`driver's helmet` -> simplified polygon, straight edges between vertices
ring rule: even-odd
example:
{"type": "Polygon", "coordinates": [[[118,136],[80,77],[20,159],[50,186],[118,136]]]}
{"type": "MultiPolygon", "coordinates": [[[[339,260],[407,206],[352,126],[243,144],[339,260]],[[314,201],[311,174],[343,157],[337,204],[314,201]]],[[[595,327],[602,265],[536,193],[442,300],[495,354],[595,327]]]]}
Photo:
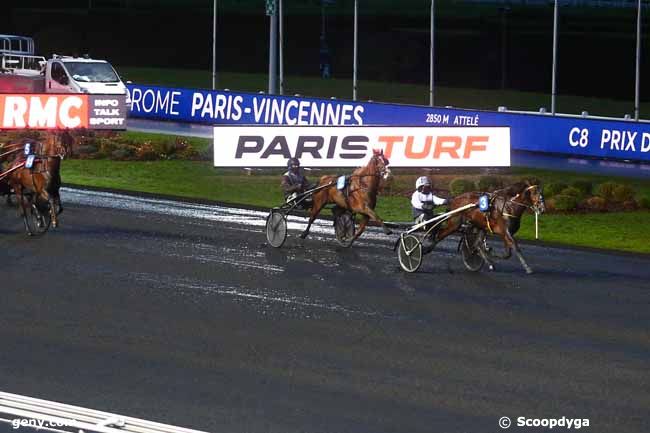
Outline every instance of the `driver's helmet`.
{"type": "Polygon", "coordinates": [[[430,179],[426,176],[420,176],[416,181],[416,188],[419,192],[424,186],[428,186],[431,187],[431,183],[430,179]]]}
{"type": "Polygon", "coordinates": [[[287,168],[291,170],[292,169],[301,167],[300,166],[300,162],[298,158],[292,157],[287,162],[287,168]]]}

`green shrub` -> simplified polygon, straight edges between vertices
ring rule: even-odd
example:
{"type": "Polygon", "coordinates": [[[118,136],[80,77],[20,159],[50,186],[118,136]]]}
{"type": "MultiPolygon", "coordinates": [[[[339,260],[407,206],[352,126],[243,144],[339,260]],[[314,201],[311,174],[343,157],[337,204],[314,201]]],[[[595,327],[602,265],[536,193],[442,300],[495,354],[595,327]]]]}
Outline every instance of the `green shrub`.
{"type": "Polygon", "coordinates": [[[582,196],[588,196],[592,194],[593,189],[593,185],[590,181],[582,180],[579,180],[572,182],[570,186],[579,190],[580,191],[582,196]]]}
{"type": "Polygon", "coordinates": [[[496,176],[481,176],[478,181],[477,186],[480,191],[493,191],[502,187],[503,183],[501,179],[496,176]]]}
{"type": "Polygon", "coordinates": [[[557,194],[553,199],[554,209],[561,211],[567,211],[574,210],[577,206],[578,202],[577,198],[569,195],[557,194]]]}
{"type": "Polygon", "coordinates": [[[136,151],[132,148],[128,147],[123,147],[113,151],[111,154],[111,158],[117,160],[124,160],[132,158],[135,152],[136,151]]]}
{"type": "Polygon", "coordinates": [[[612,182],[605,182],[598,185],[596,189],[596,195],[608,201],[613,201],[613,191],[619,184],[612,182]]]}
{"type": "Polygon", "coordinates": [[[560,195],[565,195],[574,197],[578,199],[580,199],[584,197],[584,195],[580,189],[573,187],[567,187],[560,192],[560,195]]]}
{"type": "Polygon", "coordinates": [[[473,191],[475,188],[474,182],[471,181],[471,180],[459,178],[451,181],[450,184],[450,191],[453,197],[467,192],[473,191]]]}
{"type": "Polygon", "coordinates": [[[589,198],[582,203],[582,207],[587,210],[601,212],[607,210],[607,203],[605,199],[601,197],[595,196],[589,198]]]}
{"type": "Polygon", "coordinates": [[[637,200],[639,207],[639,208],[644,209],[650,209],[650,198],[646,197],[643,197],[637,200]]]}
{"type": "Polygon", "coordinates": [[[552,182],[547,184],[544,188],[544,195],[548,197],[551,197],[559,193],[568,187],[568,185],[564,183],[560,182],[552,182]]]}
{"type": "Polygon", "coordinates": [[[612,192],[613,199],[615,202],[622,203],[632,201],[634,200],[634,190],[631,186],[627,185],[620,184],[615,187],[612,192]]]}

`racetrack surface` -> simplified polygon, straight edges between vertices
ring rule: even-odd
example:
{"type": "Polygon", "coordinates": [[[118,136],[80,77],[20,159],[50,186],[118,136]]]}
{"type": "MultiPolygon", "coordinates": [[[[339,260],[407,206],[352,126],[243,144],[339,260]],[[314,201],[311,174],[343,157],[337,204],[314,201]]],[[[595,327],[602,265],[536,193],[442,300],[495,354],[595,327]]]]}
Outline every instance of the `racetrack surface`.
{"type": "MultiPolygon", "coordinates": [[[[281,251],[265,246],[263,213],[194,204],[65,189],[62,226],[37,239],[26,238],[15,210],[0,204],[0,343],[0,390],[213,432],[348,432],[352,433],[407,432],[479,433],[503,431],[496,424],[501,416],[536,418],[589,418],[591,432],[648,432],[650,399],[650,257],[524,245],[524,253],[537,273],[527,277],[516,260],[497,263],[497,272],[465,272],[452,238],[426,258],[420,273],[401,273],[389,239],[375,230],[349,250],[335,244],[330,221],[323,222],[311,238],[302,242],[294,229],[281,251]]],[[[549,429],[512,427],[509,431],[545,431],[549,429]]]]}

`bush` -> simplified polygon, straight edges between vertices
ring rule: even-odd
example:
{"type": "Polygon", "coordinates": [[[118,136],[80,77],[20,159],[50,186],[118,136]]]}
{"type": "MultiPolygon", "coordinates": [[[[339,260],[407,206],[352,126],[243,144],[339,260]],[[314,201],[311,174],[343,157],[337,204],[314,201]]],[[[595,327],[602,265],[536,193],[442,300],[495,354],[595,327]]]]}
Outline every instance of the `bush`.
{"type": "Polygon", "coordinates": [[[638,205],[636,201],[633,199],[629,200],[624,201],[622,205],[624,210],[628,211],[632,211],[638,209],[638,205]]]}
{"type": "Polygon", "coordinates": [[[612,192],[613,199],[615,202],[622,203],[628,202],[634,200],[634,192],[633,188],[628,185],[621,185],[623,184],[615,186],[612,192]]]}
{"type": "Polygon", "coordinates": [[[650,198],[646,197],[643,197],[637,200],[637,201],[639,208],[644,209],[650,209],[650,198]]]}
{"type": "Polygon", "coordinates": [[[553,203],[553,208],[560,211],[568,211],[576,209],[578,202],[578,198],[568,195],[558,194],[552,199],[553,203]]]}
{"type": "Polygon", "coordinates": [[[582,203],[582,207],[587,210],[599,212],[607,211],[607,204],[606,200],[601,197],[594,196],[589,198],[582,203]]]}
{"type": "Polygon", "coordinates": [[[471,180],[465,179],[455,179],[450,182],[450,191],[453,197],[467,192],[473,191],[475,188],[474,184],[471,180]]]}
{"type": "Polygon", "coordinates": [[[613,193],[614,189],[619,185],[613,182],[605,182],[598,185],[596,189],[596,195],[608,201],[613,201],[613,193]]]}
{"type": "Polygon", "coordinates": [[[111,158],[117,160],[124,160],[132,158],[134,154],[134,149],[133,149],[129,147],[125,147],[114,150],[111,154],[111,158]]]}
{"type": "Polygon", "coordinates": [[[90,155],[95,154],[98,150],[97,146],[91,145],[83,145],[78,147],[77,152],[78,154],[83,155],[90,155]]]}
{"type": "Polygon", "coordinates": [[[560,182],[551,182],[544,187],[544,193],[547,197],[551,197],[562,192],[562,191],[568,187],[568,185],[564,183],[560,182]]]}
{"type": "Polygon", "coordinates": [[[493,176],[483,176],[479,178],[477,185],[479,190],[484,191],[493,191],[502,187],[503,183],[499,177],[493,176]]]}
{"type": "Polygon", "coordinates": [[[560,195],[565,195],[574,197],[578,199],[578,200],[583,199],[584,195],[581,190],[578,189],[574,187],[567,187],[560,192],[560,195]]]}
{"type": "Polygon", "coordinates": [[[592,194],[593,186],[591,182],[590,181],[582,180],[579,180],[572,182],[570,186],[577,189],[581,192],[581,196],[588,196],[592,194]]]}

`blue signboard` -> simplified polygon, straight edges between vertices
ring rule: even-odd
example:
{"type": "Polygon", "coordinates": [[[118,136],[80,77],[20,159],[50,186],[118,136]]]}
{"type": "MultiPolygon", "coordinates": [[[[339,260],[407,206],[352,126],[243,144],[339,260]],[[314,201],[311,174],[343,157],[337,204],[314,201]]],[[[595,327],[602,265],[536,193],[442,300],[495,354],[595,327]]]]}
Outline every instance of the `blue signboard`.
{"type": "Polygon", "coordinates": [[[397,126],[511,126],[511,145],[513,149],[540,152],[630,160],[650,161],[650,123],[619,120],[603,120],[544,114],[527,114],[376,103],[362,103],[329,99],[277,96],[247,93],[129,85],[131,103],[130,116],[152,119],[213,124],[290,125],[347,125],[351,126],[372,125],[397,126]]]}

